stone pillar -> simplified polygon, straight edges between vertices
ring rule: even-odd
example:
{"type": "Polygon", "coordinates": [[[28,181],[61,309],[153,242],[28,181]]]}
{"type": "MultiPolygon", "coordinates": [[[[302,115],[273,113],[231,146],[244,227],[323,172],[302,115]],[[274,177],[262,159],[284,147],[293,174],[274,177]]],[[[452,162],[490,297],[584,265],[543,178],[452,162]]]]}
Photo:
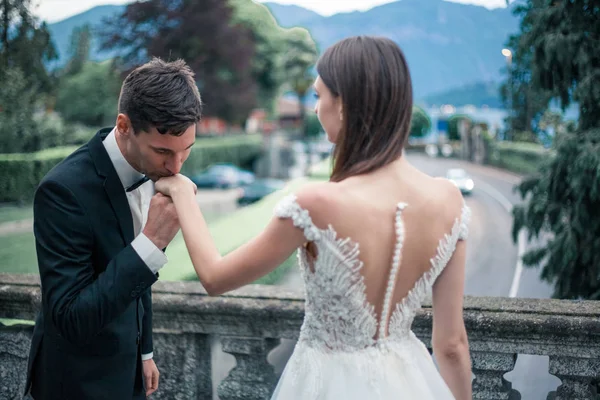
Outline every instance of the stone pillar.
{"type": "Polygon", "coordinates": [[[459,135],[461,139],[461,159],[468,160],[470,159],[469,135],[470,125],[469,120],[465,118],[460,118],[458,122],[458,129],[459,135]]]}
{"type": "Polygon", "coordinates": [[[21,399],[24,391],[27,371],[27,365],[33,326],[19,325],[7,327],[0,322],[0,398],[5,399],[21,399]]]}
{"type": "Polygon", "coordinates": [[[517,356],[516,354],[506,353],[471,351],[472,363],[472,370],[475,376],[473,384],[473,399],[490,400],[507,400],[520,399],[518,392],[512,389],[511,383],[504,379],[503,375],[514,369],[517,356]]]}
{"type": "Polygon", "coordinates": [[[223,351],[234,355],[236,361],[236,365],[218,387],[218,395],[221,400],[268,400],[277,382],[277,378],[272,366],[268,363],[267,358],[270,351],[279,345],[280,339],[273,339],[238,337],[222,337],[222,343],[223,351]]]}
{"type": "Polygon", "coordinates": [[[211,362],[211,352],[209,336],[204,334],[164,332],[154,331],[153,336],[154,358],[160,373],[159,388],[152,398],[163,400],[212,399],[211,362]]]}
{"type": "Polygon", "coordinates": [[[576,358],[556,356],[549,356],[549,373],[559,378],[562,383],[557,389],[554,399],[559,400],[573,400],[596,399],[599,394],[593,384],[593,381],[600,379],[600,359],[592,359],[576,358]]]}

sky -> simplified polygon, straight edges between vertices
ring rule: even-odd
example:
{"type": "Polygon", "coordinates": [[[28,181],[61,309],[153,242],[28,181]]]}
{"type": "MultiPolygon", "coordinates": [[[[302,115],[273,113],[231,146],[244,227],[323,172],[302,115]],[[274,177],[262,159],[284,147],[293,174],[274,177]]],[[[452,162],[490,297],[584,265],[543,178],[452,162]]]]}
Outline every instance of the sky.
{"type": "MultiPolygon", "coordinates": [[[[55,22],[82,12],[98,5],[115,4],[125,4],[131,2],[131,0],[34,0],[33,2],[36,6],[34,13],[47,22],[55,22]]],[[[363,11],[382,4],[393,2],[395,0],[257,0],[260,2],[271,1],[283,4],[294,4],[309,9],[326,16],[341,12],[346,12],[358,10],[363,11]]],[[[506,7],[506,0],[448,0],[454,2],[481,5],[489,8],[506,7]]]]}

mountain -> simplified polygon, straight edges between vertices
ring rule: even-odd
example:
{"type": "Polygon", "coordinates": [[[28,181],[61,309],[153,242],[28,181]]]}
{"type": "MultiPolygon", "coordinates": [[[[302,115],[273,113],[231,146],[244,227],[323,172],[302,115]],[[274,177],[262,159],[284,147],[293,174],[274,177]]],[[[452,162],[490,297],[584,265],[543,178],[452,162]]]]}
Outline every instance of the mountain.
{"type": "MultiPolygon", "coordinates": [[[[415,99],[426,99],[433,95],[455,90],[481,82],[499,82],[505,63],[501,50],[509,35],[518,31],[518,19],[506,8],[490,10],[483,7],[449,2],[441,0],[402,0],[383,5],[364,12],[341,13],[326,17],[298,6],[264,2],[282,27],[303,26],[309,30],[321,50],[345,37],[360,34],[386,36],[397,42],[403,50],[408,60],[414,85],[415,99]]],[[[101,25],[102,19],[123,11],[123,6],[99,6],[63,21],[49,25],[61,58],[59,62],[64,63],[68,49],[69,37],[73,27],[88,23],[97,28],[101,25]]],[[[91,57],[96,60],[107,58],[110,54],[98,52],[95,45],[91,57]]]]}
{"type": "MultiPolygon", "coordinates": [[[[48,25],[52,38],[58,52],[59,58],[53,65],[60,66],[65,64],[68,58],[71,34],[74,28],[83,26],[87,24],[94,30],[101,28],[104,19],[116,16],[123,12],[125,6],[111,5],[104,5],[95,7],[84,12],[52,24],[48,25]]],[[[98,40],[92,40],[90,56],[92,60],[100,61],[111,57],[114,52],[100,51],[98,40]]]]}
{"type": "Polygon", "coordinates": [[[344,37],[361,34],[386,36],[398,43],[406,55],[411,70],[416,98],[422,98],[426,96],[477,82],[498,81],[501,77],[501,71],[506,63],[501,51],[509,35],[518,31],[518,20],[507,7],[490,10],[483,7],[449,2],[441,0],[402,0],[373,8],[365,12],[355,12],[335,14],[329,17],[318,16],[308,19],[294,8],[274,3],[266,3],[281,26],[287,27],[301,25],[308,29],[321,49],[325,48],[344,37]]]}
{"type": "Polygon", "coordinates": [[[305,26],[305,23],[325,18],[319,14],[315,12],[296,5],[284,5],[276,3],[262,3],[268,7],[272,14],[277,20],[280,26],[284,27],[305,26]]]}
{"type": "Polygon", "coordinates": [[[469,84],[459,87],[450,89],[437,94],[426,96],[422,101],[427,106],[437,106],[445,104],[451,104],[457,107],[469,105],[482,106],[486,106],[492,108],[502,108],[503,106],[499,94],[499,85],[494,82],[476,82],[478,83],[469,84]]]}

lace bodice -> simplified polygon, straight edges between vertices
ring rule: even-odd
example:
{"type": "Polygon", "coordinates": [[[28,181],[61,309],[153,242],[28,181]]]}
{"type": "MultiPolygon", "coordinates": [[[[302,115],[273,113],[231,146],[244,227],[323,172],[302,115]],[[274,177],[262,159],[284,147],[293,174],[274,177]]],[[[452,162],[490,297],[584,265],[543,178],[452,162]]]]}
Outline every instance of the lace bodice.
{"type": "Polygon", "coordinates": [[[436,255],[431,261],[431,267],[424,275],[420,277],[404,299],[393,307],[391,303],[395,280],[401,261],[405,233],[402,213],[408,204],[398,203],[395,221],[397,238],[380,320],[378,321],[373,305],[367,302],[363,277],[360,271],[363,265],[359,258],[359,246],[349,238],[338,238],[335,230],[330,224],[327,229],[321,229],[314,225],[308,211],[298,205],[295,195],[291,194],[282,199],[275,208],[275,215],[281,218],[290,218],[295,226],[303,230],[306,239],[317,246],[318,254],[311,271],[307,253],[303,248],[298,251],[299,262],[305,285],[306,296],[305,317],[299,339],[325,351],[349,351],[363,349],[374,345],[383,340],[400,340],[408,335],[415,315],[436,279],[450,260],[458,240],[467,238],[470,209],[464,204],[461,217],[457,218],[450,233],[445,235],[439,242],[436,255]]]}

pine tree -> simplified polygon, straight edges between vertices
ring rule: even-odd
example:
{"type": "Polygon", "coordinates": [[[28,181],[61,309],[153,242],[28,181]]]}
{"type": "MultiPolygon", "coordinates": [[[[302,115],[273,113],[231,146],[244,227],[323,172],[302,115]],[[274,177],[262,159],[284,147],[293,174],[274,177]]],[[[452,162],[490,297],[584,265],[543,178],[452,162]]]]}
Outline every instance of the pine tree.
{"type": "Polygon", "coordinates": [[[546,244],[528,251],[524,257],[524,263],[529,266],[542,265],[541,277],[554,285],[554,297],[570,299],[600,299],[600,199],[600,84],[600,23],[600,7],[597,1],[583,0],[558,1],[530,0],[517,10],[523,15],[518,48],[529,49],[531,57],[531,87],[537,91],[548,91],[552,97],[559,98],[564,109],[573,102],[579,106],[579,119],[575,129],[556,133],[553,153],[537,174],[524,180],[517,188],[526,203],[514,208],[513,238],[515,242],[520,228],[526,228],[530,237],[541,237],[546,244]]]}
{"type": "Polygon", "coordinates": [[[42,103],[44,96],[52,92],[55,86],[55,77],[47,71],[46,64],[56,58],[57,54],[50,38],[50,34],[44,22],[40,24],[31,12],[32,0],[0,0],[0,80],[1,84],[0,95],[0,152],[24,152],[38,150],[44,141],[39,137],[34,119],[34,112],[42,103]]]}

